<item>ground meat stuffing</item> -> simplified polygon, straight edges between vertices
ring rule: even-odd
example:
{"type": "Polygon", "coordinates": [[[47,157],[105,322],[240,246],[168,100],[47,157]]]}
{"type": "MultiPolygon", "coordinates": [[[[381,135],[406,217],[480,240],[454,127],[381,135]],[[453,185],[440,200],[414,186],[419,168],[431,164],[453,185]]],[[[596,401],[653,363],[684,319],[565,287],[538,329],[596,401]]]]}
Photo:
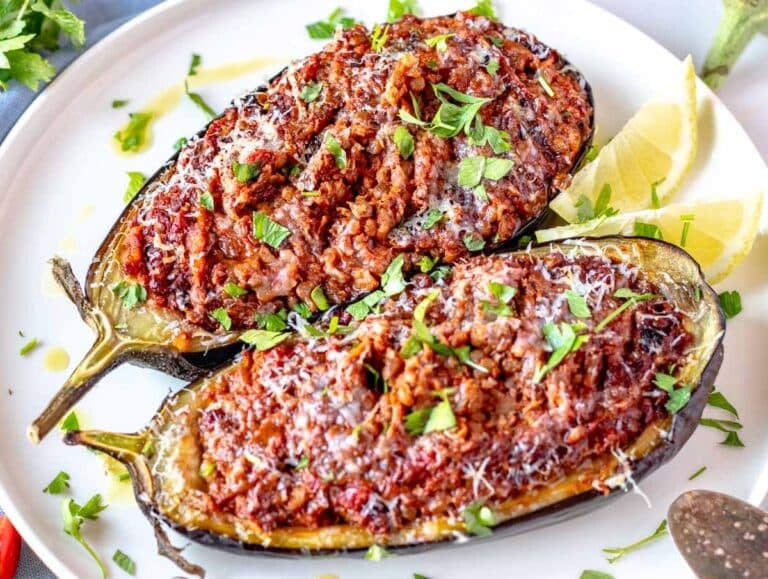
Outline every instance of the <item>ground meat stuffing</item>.
{"type": "Polygon", "coordinates": [[[265,352],[252,352],[202,389],[196,397],[193,422],[206,471],[207,509],[252,520],[265,530],[289,526],[317,527],[344,522],[384,534],[431,516],[459,516],[463,508],[476,500],[492,505],[557,481],[589,461],[627,447],[652,422],[666,416],[667,394],[653,385],[654,375],[684,363],[693,343],[688,317],[659,295],[634,302],[598,332],[598,324],[627,301],[614,295],[619,288],[629,288],[639,294],[661,294],[636,269],[601,256],[570,257],[556,252],[540,258],[527,254],[481,257],[456,267],[451,278],[437,282],[421,274],[378,314],[367,317],[352,333],[291,340],[265,352]],[[535,376],[553,354],[542,333],[545,323],[566,323],[589,338],[537,382],[535,376]],[[455,417],[455,426],[424,433],[410,425],[416,411],[428,411],[446,399],[455,417]],[[421,345],[408,357],[403,349],[414,334],[418,309],[426,310],[422,320],[438,345],[421,345]],[[575,317],[568,306],[567,289],[584,296],[591,317],[575,317]],[[517,290],[506,310],[491,287],[492,281],[517,290]],[[464,346],[470,347],[469,358],[450,354],[464,346]]]}
{"type": "Polygon", "coordinates": [[[219,325],[210,315],[215,308],[226,308],[234,329],[254,327],[254,313],[294,306],[303,301],[315,309],[309,293],[319,285],[331,303],[340,303],[377,287],[380,276],[395,255],[406,253],[406,270],[424,253],[451,264],[469,254],[464,238],[490,246],[512,237],[542,211],[556,191],[568,184],[569,175],[592,132],[592,107],[583,79],[554,51],[527,33],[464,12],[456,15],[425,19],[409,16],[387,27],[387,41],[379,53],[371,47],[371,33],[362,24],[338,33],[323,51],[293,63],[264,89],[241,98],[181,151],[177,162],[152,184],[130,222],[119,256],[125,273],[146,285],[151,303],[180,313],[192,324],[214,331],[219,325]],[[431,85],[442,83],[464,94],[489,99],[476,114],[481,124],[509,133],[509,151],[494,152],[490,144],[471,144],[463,129],[457,136],[438,136],[428,129],[400,119],[400,110],[430,122],[441,104],[431,85]],[[515,163],[502,179],[483,178],[484,194],[458,182],[459,161],[473,156],[498,157],[515,163]],[[289,236],[274,245],[254,236],[252,218],[257,211],[288,230],[289,236]],[[405,158],[394,141],[395,129],[406,125],[414,141],[414,151],[405,158]],[[223,288],[233,282],[249,292],[233,298],[223,288]],[[444,34],[451,35],[439,46],[429,46],[425,40],[444,34]],[[215,210],[201,207],[200,197],[210,192],[215,210]],[[425,230],[425,218],[442,216],[433,227],[425,230]]]}

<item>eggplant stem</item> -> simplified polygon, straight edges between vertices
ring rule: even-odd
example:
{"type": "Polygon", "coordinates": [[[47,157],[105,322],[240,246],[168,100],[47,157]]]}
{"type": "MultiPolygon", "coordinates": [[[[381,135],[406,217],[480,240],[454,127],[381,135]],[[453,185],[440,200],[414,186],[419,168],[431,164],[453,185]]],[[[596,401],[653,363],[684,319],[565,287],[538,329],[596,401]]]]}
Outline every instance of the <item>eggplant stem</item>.
{"type": "Polygon", "coordinates": [[[134,464],[143,455],[152,451],[151,442],[147,431],[130,434],[126,434],[97,430],[90,430],[86,431],[71,431],[66,434],[64,442],[69,445],[81,445],[104,453],[124,464],[134,464]]]}
{"type": "Polygon", "coordinates": [[[753,37],[768,20],[768,3],[764,0],[724,0],[724,12],[720,22],[713,42],[710,47],[701,70],[701,77],[708,86],[714,90],[720,87],[736,61],[753,37]]]}
{"type": "Polygon", "coordinates": [[[56,257],[51,261],[54,278],[77,308],[82,318],[98,334],[94,344],[41,414],[34,421],[28,430],[28,437],[33,443],[37,443],[48,434],[65,415],[96,383],[102,376],[114,367],[129,359],[139,343],[125,339],[117,333],[104,312],[90,305],[68,262],[62,258],[56,257]]]}

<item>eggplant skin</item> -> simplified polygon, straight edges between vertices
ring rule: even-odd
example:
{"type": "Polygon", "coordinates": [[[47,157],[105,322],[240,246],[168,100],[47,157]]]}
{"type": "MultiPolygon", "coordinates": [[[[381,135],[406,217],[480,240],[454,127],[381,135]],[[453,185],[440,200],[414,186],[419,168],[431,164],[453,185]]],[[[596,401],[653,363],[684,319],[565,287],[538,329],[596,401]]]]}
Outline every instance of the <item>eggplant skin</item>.
{"type": "MultiPolygon", "coordinates": [[[[627,490],[627,484],[637,484],[679,452],[698,425],[722,362],[725,321],[716,293],[706,283],[698,266],[686,252],[668,243],[641,238],[602,238],[573,240],[530,247],[527,251],[544,253],[554,248],[563,252],[577,248],[579,252],[619,252],[628,247],[637,248],[638,265],[645,273],[651,265],[657,279],[664,279],[668,285],[663,291],[666,298],[685,310],[696,323],[689,329],[696,336],[697,356],[691,357],[679,370],[694,387],[689,402],[675,415],[652,421],[626,451],[625,457],[602,457],[594,460],[592,465],[511,500],[512,507],[500,512],[502,521],[494,527],[492,538],[507,537],[576,517],[606,505],[627,490]],[[591,481],[603,481],[607,489],[595,490],[591,481]],[[617,475],[623,475],[616,484],[605,482],[616,479],[617,475]]],[[[160,436],[186,402],[193,399],[201,382],[168,397],[147,429],[133,436],[99,432],[71,432],[65,438],[66,444],[83,445],[106,452],[126,464],[131,474],[137,501],[148,519],[161,521],[198,543],[236,552],[246,551],[276,557],[330,556],[345,553],[361,555],[370,544],[361,544],[372,536],[368,530],[347,525],[341,526],[343,537],[352,539],[353,548],[317,548],[310,540],[305,548],[284,547],[238,540],[231,534],[213,531],[199,524],[183,523],[160,506],[156,493],[162,484],[152,458],[143,455],[136,450],[147,445],[147,441],[162,440],[160,436]]],[[[450,533],[438,525],[434,535],[411,534],[413,541],[405,542],[393,535],[394,544],[387,544],[386,536],[380,541],[393,551],[408,553],[463,544],[454,540],[456,533],[463,530],[454,526],[450,533]]],[[[301,539],[307,537],[307,529],[281,529],[301,539]]]]}

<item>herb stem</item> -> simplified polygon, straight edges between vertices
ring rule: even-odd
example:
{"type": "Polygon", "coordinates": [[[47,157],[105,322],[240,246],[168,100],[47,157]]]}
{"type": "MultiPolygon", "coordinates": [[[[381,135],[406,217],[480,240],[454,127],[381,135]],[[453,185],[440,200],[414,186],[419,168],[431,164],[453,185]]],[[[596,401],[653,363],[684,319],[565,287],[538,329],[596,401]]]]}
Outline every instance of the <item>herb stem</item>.
{"type": "Polygon", "coordinates": [[[28,7],[29,1],[30,0],[24,0],[24,2],[19,10],[15,20],[17,21],[17,22],[21,20],[25,13],[28,7]]]}
{"type": "Polygon", "coordinates": [[[600,332],[625,310],[637,303],[639,301],[635,298],[630,298],[614,310],[607,315],[600,323],[598,323],[594,330],[594,334],[600,332]]]}

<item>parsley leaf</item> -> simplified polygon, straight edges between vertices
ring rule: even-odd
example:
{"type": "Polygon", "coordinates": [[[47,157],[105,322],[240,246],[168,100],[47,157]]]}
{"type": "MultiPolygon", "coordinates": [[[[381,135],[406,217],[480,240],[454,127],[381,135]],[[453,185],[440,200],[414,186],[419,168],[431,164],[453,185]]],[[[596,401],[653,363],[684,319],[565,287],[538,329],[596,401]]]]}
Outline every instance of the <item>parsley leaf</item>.
{"type": "Polygon", "coordinates": [[[103,577],[107,578],[107,570],[103,562],[98,555],[84,538],[81,532],[81,528],[86,519],[95,520],[98,518],[98,513],[104,510],[107,506],[101,504],[101,496],[96,493],[85,505],[81,506],[71,499],[65,499],[62,503],[63,530],[81,544],[96,562],[100,569],[103,577]]]}
{"type": "Polygon", "coordinates": [[[129,113],[129,119],[128,123],[118,130],[112,137],[118,142],[122,151],[135,153],[141,150],[149,141],[149,126],[154,117],[153,113],[145,112],[129,113]]]}
{"type": "Polygon", "coordinates": [[[425,407],[411,412],[405,416],[404,423],[404,427],[407,432],[412,435],[418,435],[423,433],[432,410],[432,407],[425,407]]]}
{"type": "Polygon", "coordinates": [[[571,324],[561,322],[558,326],[551,322],[547,322],[542,328],[542,332],[551,350],[550,356],[546,364],[537,370],[533,378],[534,383],[540,382],[544,375],[561,363],[567,354],[572,351],[576,342],[576,334],[571,324]]]}
{"type": "Polygon", "coordinates": [[[140,172],[129,171],[127,174],[129,178],[129,182],[123,195],[123,201],[126,203],[130,203],[142,188],[146,181],[146,177],[140,172]]]}
{"type": "Polygon", "coordinates": [[[287,325],[286,321],[287,317],[287,313],[284,309],[276,314],[274,313],[256,313],[256,322],[259,328],[272,332],[280,332],[287,329],[287,325]]]}
{"type": "Polygon", "coordinates": [[[122,300],[124,307],[129,310],[134,308],[138,303],[146,301],[147,297],[146,289],[140,283],[128,284],[123,280],[111,288],[118,298],[122,300]]]}
{"type": "Polygon", "coordinates": [[[332,38],[337,27],[343,29],[348,29],[355,25],[355,19],[343,16],[344,12],[343,8],[336,8],[329,16],[326,21],[319,21],[312,23],[306,25],[306,29],[310,38],[315,39],[328,39],[332,38]]]}
{"type": "Polygon", "coordinates": [[[731,414],[737,418],[739,417],[737,409],[730,403],[722,392],[716,390],[711,393],[708,398],[708,404],[714,407],[722,409],[731,414]]]}
{"type": "Polygon", "coordinates": [[[33,337],[25,344],[21,347],[19,351],[19,355],[23,357],[27,356],[30,353],[39,345],[39,341],[37,338],[33,337]]]}
{"type": "Polygon", "coordinates": [[[667,535],[667,522],[665,518],[652,534],[626,547],[610,548],[604,548],[602,551],[609,555],[607,559],[610,564],[614,563],[626,555],[649,543],[666,535],[667,535]]]}
{"type": "Polygon", "coordinates": [[[497,15],[491,0],[478,0],[477,5],[468,11],[472,14],[485,17],[493,21],[497,21],[497,15]]]}
{"type": "Polygon", "coordinates": [[[447,39],[448,39],[456,35],[453,33],[447,33],[428,38],[425,41],[428,47],[432,48],[436,48],[438,52],[443,52],[447,50],[447,39]]]}
{"type": "Polygon", "coordinates": [[[54,495],[63,493],[70,486],[69,483],[70,478],[69,474],[61,470],[48,485],[43,490],[43,492],[54,495]]]}
{"type": "Polygon", "coordinates": [[[411,134],[405,125],[399,125],[395,130],[393,136],[393,141],[397,147],[402,158],[406,160],[410,158],[414,151],[414,140],[411,134]]]}
{"type": "Polygon", "coordinates": [[[326,133],[325,142],[326,146],[333,157],[335,161],[337,168],[344,169],[347,164],[347,158],[345,150],[341,146],[338,140],[329,133],[326,133]]]}
{"type": "Polygon", "coordinates": [[[433,432],[448,430],[456,426],[456,419],[450,403],[447,399],[440,402],[432,408],[428,419],[424,429],[425,434],[433,432]]]}
{"type": "Polygon", "coordinates": [[[424,216],[421,227],[424,230],[429,230],[435,225],[442,221],[445,215],[442,211],[436,208],[430,208],[424,216]]]}
{"type": "Polygon", "coordinates": [[[476,536],[487,536],[492,534],[492,526],[496,524],[496,518],[492,510],[481,501],[476,501],[465,507],[461,512],[467,532],[476,536]]]}
{"type": "Polygon", "coordinates": [[[129,100],[125,99],[117,99],[112,101],[111,106],[114,110],[115,109],[121,108],[125,106],[129,103],[129,100]]]}
{"type": "Polygon", "coordinates": [[[71,411],[65,418],[61,423],[60,428],[62,431],[67,432],[75,431],[80,429],[79,422],[75,411],[71,411]]]}
{"type": "Polygon", "coordinates": [[[211,312],[211,317],[218,321],[223,328],[228,332],[231,328],[232,322],[230,316],[225,308],[219,307],[211,312]]]}
{"type": "Polygon", "coordinates": [[[599,571],[593,570],[585,570],[580,575],[579,579],[614,579],[614,576],[610,575],[610,574],[599,571]]]}
{"type": "Polygon", "coordinates": [[[290,337],[290,333],[286,333],[263,330],[249,330],[240,335],[240,340],[255,347],[258,351],[268,350],[276,346],[290,337]]]}
{"type": "Polygon", "coordinates": [[[231,167],[234,176],[239,183],[248,183],[258,178],[261,173],[261,169],[262,163],[258,161],[254,163],[240,163],[236,160],[232,160],[231,167]]]}
{"type": "Polygon", "coordinates": [[[419,15],[421,11],[417,0],[390,0],[389,3],[387,15],[387,22],[394,22],[402,18],[406,14],[419,15]]]}
{"type": "Polygon", "coordinates": [[[299,96],[305,103],[309,103],[314,102],[318,98],[321,93],[323,89],[323,82],[308,82],[302,89],[299,96]]]}
{"type": "Polygon", "coordinates": [[[740,447],[745,447],[745,444],[741,440],[738,435],[735,431],[730,431],[727,435],[725,440],[723,440],[720,444],[725,446],[740,447]]]}
{"type": "Polygon", "coordinates": [[[381,52],[386,44],[388,37],[389,26],[380,27],[379,24],[375,24],[372,31],[371,40],[371,47],[374,52],[379,53],[381,52]]]}
{"type": "Polygon", "coordinates": [[[259,211],[255,211],[252,215],[253,227],[253,236],[257,239],[276,249],[281,245],[281,243],[291,235],[291,231],[287,228],[270,219],[267,215],[259,211]]]}
{"type": "Polygon", "coordinates": [[[324,311],[329,310],[330,306],[321,285],[317,285],[311,290],[310,297],[312,301],[318,309],[320,311],[324,311]]]}
{"type": "Polygon", "coordinates": [[[186,76],[193,76],[197,75],[197,71],[202,62],[201,54],[193,53],[191,57],[191,62],[186,76]]]}
{"type": "Polygon", "coordinates": [[[476,237],[470,234],[466,234],[462,240],[466,248],[470,251],[479,251],[483,249],[486,244],[485,240],[476,237]]]}
{"type": "Polygon", "coordinates": [[[494,76],[496,75],[498,71],[500,66],[498,60],[493,59],[495,60],[490,60],[485,66],[486,69],[489,75],[494,76]]]}
{"type": "Polygon", "coordinates": [[[364,556],[365,561],[366,560],[378,562],[385,558],[393,556],[387,549],[379,545],[373,544],[367,551],[364,556]]]}
{"type": "Polygon", "coordinates": [[[731,319],[737,315],[742,311],[742,305],[740,293],[735,290],[719,293],[719,299],[720,305],[726,318],[731,319]]]}
{"type": "Polygon", "coordinates": [[[113,555],[112,560],[124,571],[131,576],[135,576],[136,572],[136,565],[134,561],[127,555],[118,549],[117,549],[113,555]]]}
{"type": "Polygon", "coordinates": [[[309,459],[308,455],[304,454],[303,454],[297,464],[295,465],[294,470],[297,471],[303,470],[308,468],[310,462],[309,459]]]}
{"type": "Polygon", "coordinates": [[[646,237],[653,239],[663,240],[663,235],[658,225],[635,221],[633,225],[633,234],[637,236],[646,237]]]}
{"type": "Polygon", "coordinates": [[[400,118],[405,122],[426,128],[438,137],[445,138],[453,137],[463,130],[468,136],[472,131],[472,124],[481,107],[490,101],[490,98],[475,97],[458,91],[443,83],[431,85],[436,96],[441,103],[432,120],[428,123],[420,120],[417,100],[413,98],[414,111],[415,115],[412,115],[402,108],[399,113],[400,118]]]}
{"type": "Polygon", "coordinates": [[[571,314],[578,318],[590,318],[591,314],[586,300],[583,296],[572,290],[566,290],[565,294],[571,314]]]}
{"type": "Polygon", "coordinates": [[[229,296],[234,298],[241,297],[249,292],[247,290],[232,282],[227,282],[224,287],[224,292],[229,296]]]}
{"type": "Polygon", "coordinates": [[[214,200],[210,192],[206,192],[199,196],[199,205],[209,211],[214,211],[214,200]]]}
{"type": "Polygon", "coordinates": [[[619,212],[610,206],[612,191],[610,184],[605,183],[602,187],[593,205],[591,200],[584,195],[580,195],[575,204],[577,211],[577,219],[580,224],[594,219],[613,216],[619,212]]]}
{"type": "Polygon", "coordinates": [[[194,103],[212,120],[218,116],[215,110],[204,100],[202,96],[197,93],[190,91],[188,82],[185,80],[184,87],[185,85],[185,93],[190,99],[194,103]]]}
{"type": "Polygon", "coordinates": [[[594,332],[597,333],[601,331],[606,327],[625,310],[639,302],[656,297],[654,294],[647,293],[643,294],[638,294],[627,288],[620,288],[614,293],[614,297],[620,299],[626,299],[626,301],[617,308],[611,312],[594,328],[594,332]]]}

